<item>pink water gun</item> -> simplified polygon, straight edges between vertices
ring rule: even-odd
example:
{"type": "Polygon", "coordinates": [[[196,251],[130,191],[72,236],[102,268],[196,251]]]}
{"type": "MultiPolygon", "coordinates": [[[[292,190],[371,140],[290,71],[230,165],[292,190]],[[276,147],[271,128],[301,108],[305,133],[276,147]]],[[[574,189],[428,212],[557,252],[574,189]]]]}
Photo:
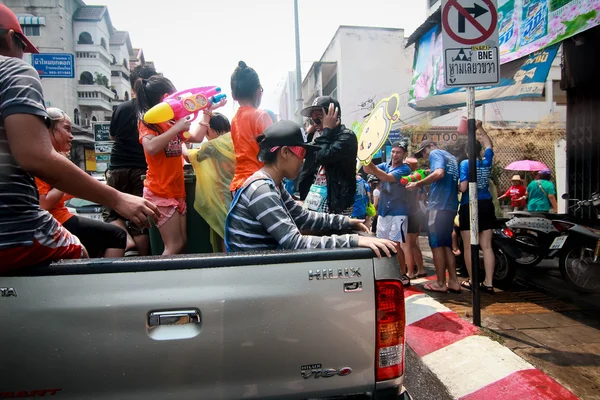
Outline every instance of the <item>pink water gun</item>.
{"type": "MultiPolygon", "coordinates": [[[[199,112],[208,108],[213,104],[217,104],[222,100],[226,98],[226,94],[221,94],[221,88],[213,86],[188,89],[178,92],[168,96],[160,103],[153,107],[144,114],[144,122],[151,124],[155,124],[165,122],[171,120],[178,120],[193,114],[193,120],[197,117],[199,112]]],[[[191,136],[189,132],[182,132],[182,139],[187,140],[191,136]]]]}

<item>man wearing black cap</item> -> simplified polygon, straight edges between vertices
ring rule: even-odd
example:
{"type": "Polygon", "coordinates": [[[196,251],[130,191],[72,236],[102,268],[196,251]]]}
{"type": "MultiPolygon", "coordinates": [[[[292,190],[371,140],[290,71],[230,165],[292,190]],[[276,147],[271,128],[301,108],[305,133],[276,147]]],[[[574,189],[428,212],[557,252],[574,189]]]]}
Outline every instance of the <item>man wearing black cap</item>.
{"type": "Polygon", "coordinates": [[[21,59],[25,52],[39,53],[35,47],[24,34],[16,16],[6,5],[0,4],[0,164],[0,185],[2,192],[0,199],[0,271],[63,259],[87,257],[87,253],[76,236],[70,233],[39,205],[39,196],[34,179],[34,175],[62,191],[105,205],[115,208],[118,212],[141,226],[149,224],[149,218],[156,218],[161,214],[154,205],[143,199],[121,193],[95,180],[53,149],[48,129],[50,120],[45,107],[41,82],[35,69],[21,59]]]}
{"type": "Polygon", "coordinates": [[[423,140],[415,154],[416,158],[429,157],[429,161],[431,173],[427,177],[420,181],[408,183],[406,187],[410,190],[414,190],[422,186],[431,185],[428,206],[428,224],[429,242],[432,252],[437,275],[437,282],[428,283],[424,288],[429,291],[444,292],[460,292],[460,285],[457,278],[455,258],[452,252],[452,235],[454,222],[458,209],[458,202],[457,191],[459,175],[458,163],[455,157],[446,151],[437,148],[437,144],[430,140],[423,140]],[[446,270],[448,270],[449,278],[448,284],[446,284],[446,270]]]}
{"type": "Polygon", "coordinates": [[[411,173],[410,167],[404,161],[408,153],[408,145],[406,141],[397,141],[392,144],[391,161],[387,163],[382,163],[376,166],[371,163],[363,168],[366,173],[375,175],[381,182],[380,196],[378,208],[377,237],[391,240],[396,243],[398,250],[397,255],[402,273],[402,283],[406,286],[410,285],[410,280],[406,273],[406,265],[414,265],[410,243],[407,239],[408,217],[411,206],[410,201],[412,196],[400,182],[401,178],[411,173]]]}
{"type": "Polygon", "coordinates": [[[313,105],[302,110],[302,115],[311,118],[313,123],[312,129],[316,130],[314,144],[321,149],[306,159],[300,176],[298,185],[300,197],[304,202],[304,208],[314,211],[346,215],[351,215],[353,207],[356,184],[355,174],[358,145],[356,135],[342,124],[340,119],[341,109],[338,101],[329,96],[321,96],[314,100],[313,105]]]}

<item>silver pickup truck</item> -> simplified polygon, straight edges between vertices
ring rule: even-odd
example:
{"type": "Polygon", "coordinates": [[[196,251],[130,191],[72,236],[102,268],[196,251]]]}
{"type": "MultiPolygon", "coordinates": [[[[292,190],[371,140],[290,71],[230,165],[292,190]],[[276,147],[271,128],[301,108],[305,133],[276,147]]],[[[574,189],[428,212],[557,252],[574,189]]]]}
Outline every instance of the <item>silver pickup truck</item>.
{"type": "Polygon", "coordinates": [[[394,399],[408,396],[402,388],[404,371],[404,296],[396,257],[377,259],[369,249],[332,250],[203,255],[63,262],[0,276],[0,399],[10,398],[51,397],[59,399],[339,399],[394,399]]]}

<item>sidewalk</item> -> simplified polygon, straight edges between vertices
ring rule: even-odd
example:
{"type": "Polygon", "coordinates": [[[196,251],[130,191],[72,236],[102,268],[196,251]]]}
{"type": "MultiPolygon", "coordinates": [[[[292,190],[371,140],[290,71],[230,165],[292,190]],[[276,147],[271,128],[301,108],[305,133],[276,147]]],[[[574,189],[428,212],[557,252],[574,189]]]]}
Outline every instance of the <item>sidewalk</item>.
{"type": "MultiPolygon", "coordinates": [[[[584,309],[539,292],[524,289],[520,291],[504,292],[497,290],[495,295],[481,294],[482,329],[480,330],[471,325],[471,292],[463,289],[461,294],[424,293],[432,299],[428,307],[447,310],[458,317],[453,322],[458,329],[449,335],[457,334],[467,336],[472,334],[486,336],[513,352],[505,356],[516,364],[511,370],[524,372],[532,366],[546,374],[581,399],[600,399],[600,320],[597,310],[584,309]]],[[[430,262],[426,262],[426,269],[430,277],[412,281],[413,290],[408,293],[413,296],[421,294],[425,283],[433,279],[435,274],[433,266],[430,262]]],[[[486,358],[472,352],[467,343],[462,350],[461,359],[478,364],[477,358],[486,358]]],[[[410,305],[417,299],[407,298],[407,324],[414,322],[416,309],[410,305]]],[[[418,339],[410,338],[411,329],[407,328],[407,341],[409,345],[421,346],[418,339]]],[[[425,257],[430,259],[431,255],[425,239],[421,246],[425,257]]],[[[469,375],[459,374],[455,379],[469,381],[469,375]]],[[[422,298],[417,301],[424,304],[430,300],[422,298]]]]}

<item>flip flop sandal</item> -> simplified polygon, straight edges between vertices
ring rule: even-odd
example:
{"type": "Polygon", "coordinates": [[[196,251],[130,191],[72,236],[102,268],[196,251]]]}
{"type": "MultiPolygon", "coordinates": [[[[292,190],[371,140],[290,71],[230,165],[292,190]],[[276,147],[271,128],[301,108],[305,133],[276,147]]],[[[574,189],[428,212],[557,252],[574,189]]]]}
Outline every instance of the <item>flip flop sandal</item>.
{"type": "Polygon", "coordinates": [[[404,287],[408,287],[412,285],[411,284],[409,276],[405,274],[401,278],[401,282],[404,287]]]}
{"type": "Polygon", "coordinates": [[[446,290],[440,289],[435,289],[432,285],[432,283],[429,283],[423,286],[424,290],[432,292],[446,293],[448,292],[447,288],[446,290]]]}
{"type": "Polygon", "coordinates": [[[462,293],[461,289],[454,289],[448,288],[448,292],[455,294],[460,294],[462,293]]]}
{"type": "Polygon", "coordinates": [[[480,286],[480,290],[488,294],[495,294],[494,287],[489,287],[485,285],[482,283],[480,286]]]}
{"type": "Polygon", "coordinates": [[[426,273],[420,273],[422,274],[417,274],[416,277],[419,278],[423,278],[428,276],[428,274],[426,273]]]}
{"type": "Polygon", "coordinates": [[[466,280],[462,282],[461,282],[460,286],[466,289],[471,290],[472,290],[471,282],[470,280],[466,280]]]}

